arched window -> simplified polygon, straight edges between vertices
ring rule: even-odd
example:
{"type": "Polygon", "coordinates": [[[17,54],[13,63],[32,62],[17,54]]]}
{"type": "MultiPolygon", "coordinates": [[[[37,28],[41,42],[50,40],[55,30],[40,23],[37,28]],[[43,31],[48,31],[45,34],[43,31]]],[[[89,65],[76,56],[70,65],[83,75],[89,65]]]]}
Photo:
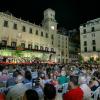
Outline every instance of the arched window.
{"type": "Polygon", "coordinates": [[[54,52],[54,48],[51,48],[51,51],[54,52]]]}
{"type": "Polygon", "coordinates": [[[21,47],[24,48],[25,48],[25,43],[21,43],[21,47]]]}
{"type": "Polygon", "coordinates": [[[6,40],[2,40],[1,44],[3,45],[1,46],[7,46],[7,41],[6,40]]]}
{"type": "Polygon", "coordinates": [[[34,49],[38,50],[38,45],[35,45],[34,49]]]}
{"type": "Polygon", "coordinates": [[[16,47],[17,43],[15,42],[11,42],[11,47],[16,47]]]}
{"type": "Polygon", "coordinates": [[[40,50],[43,50],[44,49],[43,46],[40,46],[40,50]]]}
{"type": "Polygon", "coordinates": [[[32,44],[28,44],[28,49],[32,50],[30,49],[32,49],[32,44]]]}
{"type": "Polygon", "coordinates": [[[49,48],[47,47],[45,47],[45,51],[49,51],[49,48]]]}

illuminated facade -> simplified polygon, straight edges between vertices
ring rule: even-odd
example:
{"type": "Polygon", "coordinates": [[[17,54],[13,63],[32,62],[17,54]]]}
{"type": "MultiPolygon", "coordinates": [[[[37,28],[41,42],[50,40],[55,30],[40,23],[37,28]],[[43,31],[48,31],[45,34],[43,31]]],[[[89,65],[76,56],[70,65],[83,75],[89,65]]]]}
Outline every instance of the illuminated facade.
{"type": "Polygon", "coordinates": [[[83,57],[85,61],[89,60],[92,56],[94,59],[95,60],[99,58],[100,58],[100,18],[99,18],[97,19],[96,19],[88,21],[84,24],[80,26],[80,40],[81,54],[83,57]]]}
{"type": "Polygon", "coordinates": [[[14,54],[15,50],[19,50],[21,51],[21,55],[19,56],[26,57],[34,58],[36,57],[40,58],[42,60],[46,61],[50,60],[55,62],[66,63],[68,59],[68,37],[64,35],[59,34],[57,30],[57,23],[55,19],[55,11],[49,8],[50,9],[45,10],[44,13],[44,18],[42,22],[42,26],[39,26],[31,23],[27,21],[25,21],[21,19],[19,19],[11,15],[10,15],[0,12],[0,55],[3,56],[15,56],[14,54]]]}

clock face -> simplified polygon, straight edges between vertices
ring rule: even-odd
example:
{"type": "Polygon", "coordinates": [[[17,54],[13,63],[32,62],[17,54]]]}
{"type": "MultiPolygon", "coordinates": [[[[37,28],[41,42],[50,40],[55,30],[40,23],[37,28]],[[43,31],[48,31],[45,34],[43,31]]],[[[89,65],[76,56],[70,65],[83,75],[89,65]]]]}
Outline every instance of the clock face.
{"type": "Polygon", "coordinates": [[[55,29],[54,26],[51,26],[51,29],[54,30],[55,29]]]}

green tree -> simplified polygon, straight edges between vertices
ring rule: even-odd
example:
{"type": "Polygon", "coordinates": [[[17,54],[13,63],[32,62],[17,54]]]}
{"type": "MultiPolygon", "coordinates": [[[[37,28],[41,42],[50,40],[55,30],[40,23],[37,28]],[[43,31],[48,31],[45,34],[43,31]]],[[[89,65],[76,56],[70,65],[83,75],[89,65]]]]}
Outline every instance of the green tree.
{"type": "Polygon", "coordinates": [[[84,60],[82,56],[83,55],[79,55],[79,61],[81,64],[84,60]]]}
{"type": "Polygon", "coordinates": [[[18,50],[16,50],[11,54],[14,56],[21,57],[22,55],[22,51],[18,50]]]}

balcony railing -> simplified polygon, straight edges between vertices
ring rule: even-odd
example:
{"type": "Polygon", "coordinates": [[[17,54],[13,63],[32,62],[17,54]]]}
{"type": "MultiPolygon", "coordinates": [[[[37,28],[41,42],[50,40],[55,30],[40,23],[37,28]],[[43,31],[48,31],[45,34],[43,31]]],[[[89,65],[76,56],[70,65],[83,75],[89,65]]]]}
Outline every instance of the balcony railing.
{"type": "Polygon", "coordinates": [[[56,51],[55,51],[50,50],[52,51],[48,50],[35,49],[31,49],[27,48],[17,47],[5,46],[1,46],[0,49],[5,49],[12,50],[16,50],[27,51],[27,50],[32,52],[36,52],[34,51],[39,52],[52,53],[56,53],[56,51]]]}

